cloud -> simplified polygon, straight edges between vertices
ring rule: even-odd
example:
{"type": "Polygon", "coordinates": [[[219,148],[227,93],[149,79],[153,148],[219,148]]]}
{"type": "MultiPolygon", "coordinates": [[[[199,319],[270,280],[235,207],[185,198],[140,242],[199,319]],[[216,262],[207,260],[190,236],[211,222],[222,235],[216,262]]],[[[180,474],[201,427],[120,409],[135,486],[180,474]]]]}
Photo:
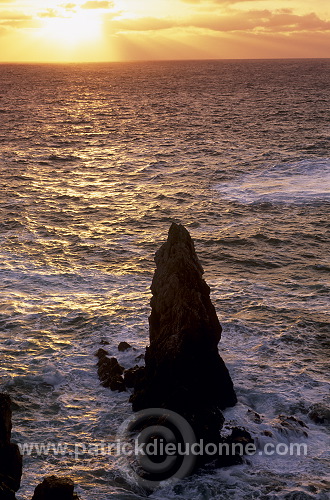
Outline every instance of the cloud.
{"type": "Polygon", "coordinates": [[[81,5],[81,8],[86,9],[108,9],[114,6],[113,2],[108,1],[104,1],[90,0],[91,1],[87,1],[85,4],[81,5]]]}
{"type": "Polygon", "coordinates": [[[61,7],[66,10],[69,11],[70,11],[74,10],[77,6],[76,4],[72,3],[68,3],[66,4],[62,4],[61,7]]]}
{"type": "Polygon", "coordinates": [[[56,9],[49,8],[44,11],[39,13],[38,12],[38,17],[45,18],[52,18],[61,17],[59,13],[56,9]]]}
{"type": "Polygon", "coordinates": [[[190,25],[217,31],[227,32],[230,31],[246,31],[258,29],[266,31],[288,32],[297,31],[322,31],[330,29],[330,21],[321,19],[314,13],[303,15],[298,15],[294,14],[289,11],[278,11],[272,12],[268,10],[257,10],[245,12],[236,11],[224,16],[199,16],[190,20],[190,25]]]}
{"type": "Polygon", "coordinates": [[[148,17],[143,18],[118,20],[112,21],[111,26],[120,31],[156,31],[170,28],[179,26],[180,24],[174,20],[169,19],[148,17]]]}
{"type": "Polygon", "coordinates": [[[22,20],[31,19],[31,16],[29,16],[23,13],[15,11],[12,12],[8,11],[0,11],[0,22],[4,20],[22,20]]]}
{"type": "Polygon", "coordinates": [[[111,26],[114,30],[121,31],[136,31],[140,32],[165,30],[173,28],[190,28],[199,30],[201,29],[219,32],[248,32],[255,31],[287,33],[289,32],[312,31],[325,31],[330,30],[330,21],[321,19],[314,13],[299,15],[293,14],[290,9],[282,9],[272,12],[269,10],[257,10],[244,12],[236,10],[232,10],[227,15],[202,14],[180,19],[144,17],[145,18],[114,20],[111,22],[111,26]]]}
{"type": "Polygon", "coordinates": [[[284,12],[281,12],[270,15],[265,25],[266,28],[275,30],[279,29],[284,28],[291,31],[323,31],[330,30],[330,21],[320,19],[314,12],[301,16],[296,15],[291,13],[284,12]]]}
{"type": "Polygon", "coordinates": [[[4,29],[16,28],[20,28],[30,26],[33,21],[33,17],[18,11],[0,11],[0,27],[3,29],[0,31],[4,32],[4,29]]]}
{"type": "Polygon", "coordinates": [[[224,5],[226,6],[244,2],[249,1],[255,1],[253,2],[261,1],[265,1],[263,0],[180,0],[181,2],[190,4],[201,5],[201,7],[204,3],[205,5],[208,9],[212,8],[212,5],[224,5]]]}
{"type": "Polygon", "coordinates": [[[7,34],[11,31],[15,29],[30,27],[34,27],[36,23],[33,17],[18,11],[0,11],[0,36],[7,34]]]}

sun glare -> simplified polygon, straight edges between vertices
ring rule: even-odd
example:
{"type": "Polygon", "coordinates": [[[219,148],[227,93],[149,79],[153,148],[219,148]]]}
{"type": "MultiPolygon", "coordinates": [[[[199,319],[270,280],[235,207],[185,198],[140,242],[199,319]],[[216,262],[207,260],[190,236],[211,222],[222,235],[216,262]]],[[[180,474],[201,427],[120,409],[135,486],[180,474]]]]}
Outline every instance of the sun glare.
{"type": "Polygon", "coordinates": [[[89,12],[78,12],[80,13],[75,13],[70,17],[63,18],[59,17],[55,17],[44,20],[43,28],[41,30],[41,35],[50,41],[58,43],[65,46],[76,46],[82,43],[87,42],[94,41],[101,36],[101,19],[99,15],[89,12]]]}

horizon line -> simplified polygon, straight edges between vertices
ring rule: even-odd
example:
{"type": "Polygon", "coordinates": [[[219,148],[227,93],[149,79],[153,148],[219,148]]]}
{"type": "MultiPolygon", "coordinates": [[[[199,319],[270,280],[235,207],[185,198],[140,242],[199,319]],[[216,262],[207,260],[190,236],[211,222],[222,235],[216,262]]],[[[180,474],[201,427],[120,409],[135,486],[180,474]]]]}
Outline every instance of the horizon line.
{"type": "Polygon", "coordinates": [[[191,62],[224,61],[272,61],[315,60],[330,60],[330,57],[278,57],[260,58],[208,58],[196,59],[192,58],[186,59],[149,59],[115,60],[89,61],[60,61],[62,60],[54,61],[40,61],[36,60],[26,61],[0,61],[0,65],[11,64],[61,64],[65,65],[70,64],[114,64],[137,63],[147,63],[170,62],[191,62]]]}

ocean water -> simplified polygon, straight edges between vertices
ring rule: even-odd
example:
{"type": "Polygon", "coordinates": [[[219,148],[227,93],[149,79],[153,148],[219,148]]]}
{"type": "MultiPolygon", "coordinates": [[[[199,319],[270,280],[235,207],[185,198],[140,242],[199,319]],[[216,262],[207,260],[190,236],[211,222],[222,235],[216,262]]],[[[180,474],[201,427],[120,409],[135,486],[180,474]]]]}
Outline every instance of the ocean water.
{"type": "MultiPolygon", "coordinates": [[[[281,61],[208,61],[75,65],[0,65],[0,158],[1,166],[0,215],[1,289],[0,316],[0,390],[9,392],[14,400],[13,440],[20,443],[95,443],[113,440],[121,423],[132,414],[127,393],[112,392],[98,384],[95,353],[102,344],[127,367],[144,362],[139,358],[148,342],[149,289],[155,266],[152,256],[165,239],[172,220],[183,223],[192,235],[223,330],[220,350],[232,376],[238,397],[237,406],[224,412],[228,424],[243,425],[253,434],[260,451],[264,442],[308,444],[307,456],[247,456],[243,465],[199,474],[153,492],[150,499],[326,499],[329,491],[329,428],[312,421],[308,413],[314,403],[329,408],[329,315],[330,99],[329,94],[330,60],[285,60],[281,61]],[[284,430],[279,424],[279,415],[294,416],[306,424],[307,437],[297,428],[284,430]],[[135,349],[118,354],[117,344],[127,340],[135,349]],[[260,421],[253,420],[251,410],[260,413],[260,421]]],[[[71,475],[83,500],[140,499],[147,496],[138,486],[130,483],[116,457],[36,456],[24,456],[24,472],[18,500],[29,500],[37,483],[48,473],[71,475]]]]}

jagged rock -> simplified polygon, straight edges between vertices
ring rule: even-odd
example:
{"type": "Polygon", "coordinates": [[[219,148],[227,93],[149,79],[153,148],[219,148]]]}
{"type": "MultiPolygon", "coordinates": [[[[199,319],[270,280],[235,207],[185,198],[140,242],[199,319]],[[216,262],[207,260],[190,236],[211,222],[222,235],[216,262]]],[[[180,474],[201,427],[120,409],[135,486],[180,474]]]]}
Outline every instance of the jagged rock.
{"type": "Polygon", "coordinates": [[[0,393],[0,447],[8,446],[10,443],[12,424],[11,417],[12,419],[11,402],[9,395],[0,393]]]}
{"type": "Polygon", "coordinates": [[[118,346],[118,350],[121,352],[123,352],[131,348],[132,346],[128,343],[124,341],[122,342],[120,342],[118,346]]]}
{"type": "Polygon", "coordinates": [[[135,367],[128,369],[124,371],[124,382],[126,386],[126,387],[131,388],[135,387],[144,374],[145,368],[137,365],[135,367]]]}
{"type": "Polygon", "coordinates": [[[98,375],[103,386],[108,387],[113,391],[117,390],[121,392],[125,391],[126,389],[123,377],[122,376],[124,369],[118,362],[116,358],[113,357],[111,358],[108,357],[108,352],[101,348],[95,353],[99,360],[97,364],[98,368],[98,375]]]}
{"type": "Polygon", "coordinates": [[[223,454],[217,457],[216,464],[217,467],[222,467],[232,465],[240,465],[243,461],[243,457],[246,453],[246,447],[251,444],[254,444],[254,441],[251,435],[246,429],[238,427],[233,427],[231,434],[227,437],[222,439],[221,442],[224,446],[224,450],[223,454]],[[227,453],[226,444],[228,447],[228,451],[227,453]]]}
{"type": "Polygon", "coordinates": [[[260,414],[259,414],[253,410],[249,409],[248,408],[247,413],[248,417],[253,421],[258,424],[261,423],[262,420],[260,414]]]}
{"type": "Polygon", "coordinates": [[[0,499],[3,500],[16,500],[15,492],[6,486],[6,484],[2,483],[1,480],[1,475],[0,477],[0,499]]]}
{"type": "Polygon", "coordinates": [[[0,449],[0,478],[8,487],[14,491],[18,491],[20,487],[20,483],[22,474],[22,457],[19,450],[18,445],[11,443],[10,445],[0,449]]]}
{"type": "Polygon", "coordinates": [[[273,437],[273,433],[272,432],[268,430],[264,430],[263,432],[262,430],[262,434],[268,437],[273,437]]]}
{"type": "Polygon", "coordinates": [[[312,405],[309,411],[308,415],[315,423],[324,424],[330,424],[330,409],[325,406],[325,405],[321,403],[317,403],[313,405],[312,405]]]}
{"type": "Polygon", "coordinates": [[[77,496],[74,492],[74,482],[70,478],[62,477],[51,476],[44,478],[43,482],[38,485],[35,490],[32,500],[79,500],[77,496]]]}
{"type": "Polygon", "coordinates": [[[308,427],[302,420],[295,418],[297,417],[291,416],[279,415],[278,420],[276,424],[276,428],[282,433],[288,435],[291,433],[297,434],[295,435],[300,436],[308,437],[308,433],[304,429],[308,427]]]}
{"type": "Polygon", "coordinates": [[[7,499],[15,498],[15,492],[19,489],[22,473],[22,457],[16,444],[11,443],[12,418],[11,403],[10,395],[4,394],[0,394],[0,498],[7,499]]]}
{"type": "Polygon", "coordinates": [[[131,399],[134,412],[146,408],[162,407],[178,412],[192,424],[197,436],[216,442],[224,420],[220,410],[235,405],[237,400],[229,373],[218,351],[218,344],[220,340],[222,329],[217,317],[215,309],[210,299],[210,289],[202,277],[204,272],[195,252],[193,241],[185,227],[173,223],[170,228],[167,241],[156,253],[155,260],[157,266],[151,288],[153,296],[151,300],[152,311],[149,318],[150,334],[150,345],[146,350],[144,375],[138,379],[131,399]]]}

